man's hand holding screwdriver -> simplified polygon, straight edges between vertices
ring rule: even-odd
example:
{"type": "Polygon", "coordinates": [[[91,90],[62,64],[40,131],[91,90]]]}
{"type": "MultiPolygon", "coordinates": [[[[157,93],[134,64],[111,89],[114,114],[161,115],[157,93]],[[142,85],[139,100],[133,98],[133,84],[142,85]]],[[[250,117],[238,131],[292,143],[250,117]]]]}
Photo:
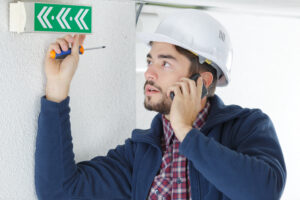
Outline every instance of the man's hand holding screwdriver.
{"type": "Polygon", "coordinates": [[[76,71],[78,65],[79,59],[79,46],[82,46],[84,42],[86,36],[83,34],[80,35],[76,34],[73,36],[67,35],[62,38],[58,38],[55,43],[53,43],[50,45],[46,55],[45,62],[45,71],[47,80],[46,87],[46,99],[52,101],[59,103],[67,97],[69,92],[71,81],[76,71]],[[51,58],[50,53],[53,49],[57,54],[61,53],[61,50],[68,51],[70,44],[72,48],[71,54],[66,57],[67,58],[61,59],[55,59],[51,58]]]}

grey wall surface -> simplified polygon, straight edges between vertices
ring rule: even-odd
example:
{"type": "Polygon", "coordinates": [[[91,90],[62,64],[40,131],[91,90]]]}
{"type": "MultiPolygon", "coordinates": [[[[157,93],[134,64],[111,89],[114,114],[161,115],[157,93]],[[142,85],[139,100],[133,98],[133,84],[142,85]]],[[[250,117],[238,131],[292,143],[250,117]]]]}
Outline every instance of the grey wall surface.
{"type": "MultiPolygon", "coordinates": [[[[135,22],[135,7],[133,2],[128,0],[113,1],[109,0],[76,0],[71,1],[51,1],[51,3],[84,4],[93,6],[93,33],[86,37],[85,48],[104,44],[107,48],[88,52],[81,56],[79,66],[71,85],[70,96],[72,134],[76,161],[88,160],[95,156],[105,155],[110,148],[114,148],[118,144],[122,144],[126,138],[130,136],[132,130],[135,126],[135,22]]],[[[37,132],[37,121],[40,108],[40,99],[45,93],[45,77],[43,64],[45,53],[50,43],[54,42],[56,38],[64,36],[64,34],[44,33],[28,33],[18,34],[8,32],[9,10],[9,3],[14,1],[0,1],[0,128],[0,200],[31,200],[36,199],[34,184],[34,162],[35,140],[37,132]]]]}

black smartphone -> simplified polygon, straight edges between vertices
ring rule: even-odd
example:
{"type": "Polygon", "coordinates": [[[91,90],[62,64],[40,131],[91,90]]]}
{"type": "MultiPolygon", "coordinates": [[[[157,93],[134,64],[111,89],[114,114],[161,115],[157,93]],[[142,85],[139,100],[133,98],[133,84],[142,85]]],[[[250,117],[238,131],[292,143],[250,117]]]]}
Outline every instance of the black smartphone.
{"type": "MultiPolygon", "coordinates": [[[[197,84],[197,80],[199,76],[200,78],[200,74],[198,73],[196,73],[192,75],[190,77],[188,77],[196,82],[196,86],[197,84]]],[[[201,99],[205,97],[207,94],[208,93],[206,88],[203,82],[202,90],[202,94],[201,99]]],[[[174,96],[175,96],[174,92],[172,92],[171,91],[170,96],[173,101],[174,96]]]]}

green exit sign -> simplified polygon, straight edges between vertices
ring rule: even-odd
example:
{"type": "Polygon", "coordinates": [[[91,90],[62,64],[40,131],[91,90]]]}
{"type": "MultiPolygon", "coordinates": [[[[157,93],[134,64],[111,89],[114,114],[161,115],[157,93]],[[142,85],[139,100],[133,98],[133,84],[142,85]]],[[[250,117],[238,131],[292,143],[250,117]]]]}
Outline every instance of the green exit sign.
{"type": "Polygon", "coordinates": [[[91,33],[92,29],[92,7],[88,6],[66,5],[55,4],[51,4],[35,3],[34,22],[34,31],[43,31],[66,32],[74,32],[87,33],[91,33]]]}
{"type": "Polygon", "coordinates": [[[63,32],[86,33],[92,33],[92,7],[84,5],[53,4],[44,3],[24,2],[19,1],[15,3],[10,3],[10,31],[19,33],[24,32],[63,32]]]}

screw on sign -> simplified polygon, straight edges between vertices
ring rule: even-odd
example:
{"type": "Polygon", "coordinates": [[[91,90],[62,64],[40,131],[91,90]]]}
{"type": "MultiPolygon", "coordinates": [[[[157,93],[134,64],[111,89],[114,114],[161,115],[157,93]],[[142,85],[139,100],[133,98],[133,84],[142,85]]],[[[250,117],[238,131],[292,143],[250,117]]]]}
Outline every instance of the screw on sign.
{"type": "Polygon", "coordinates": [[[35,3],[35,15],[34,30],[37,31],[63,32],[73,32],[92,33],[92,8],[89,6],[65,5],[57,4],[53,4],[35,3]]]}

